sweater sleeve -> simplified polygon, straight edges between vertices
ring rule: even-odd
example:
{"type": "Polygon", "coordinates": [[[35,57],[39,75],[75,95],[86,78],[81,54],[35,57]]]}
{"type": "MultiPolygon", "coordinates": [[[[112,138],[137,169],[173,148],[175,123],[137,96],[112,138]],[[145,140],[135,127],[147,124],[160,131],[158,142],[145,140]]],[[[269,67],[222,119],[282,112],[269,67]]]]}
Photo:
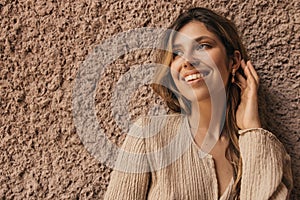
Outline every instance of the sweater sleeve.
{"type": "Polygon", "coordinates": [[[120,151],[115,165],[114,170],[111,174],[110,182],[104,197],[104,200],[142,200],[147,198],[147,195],[150,177],[148,167],[148,163],[147,159],[145,155],[145,150],[144,139],[137,137],[141,130],[140,124],[141,120],[138,120],[132,127],[124,142],[120,151]]]}
{"type": "Polygon", "coordinates": [[[240,130],[239,145],[243,164],[242,171],[240,198],[242,200],[254,200],[252,199],[266,200],[270,199],[279,200],[288,199],[293,184],[291,168],[291,161],[290,157],[285,150],[281,142],[270,132],[261,128],[240,130]]]}

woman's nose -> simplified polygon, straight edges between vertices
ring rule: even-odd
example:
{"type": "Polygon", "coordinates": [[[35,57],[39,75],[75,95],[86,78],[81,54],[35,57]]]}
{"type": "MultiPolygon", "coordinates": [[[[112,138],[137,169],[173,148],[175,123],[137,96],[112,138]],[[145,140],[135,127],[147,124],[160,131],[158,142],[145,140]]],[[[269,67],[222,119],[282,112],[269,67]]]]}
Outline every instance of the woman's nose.
{"type": "Polygon", "coordinates": [[[183,69],[184,68],[188,68],[192,67],[190,62],[187,60],[185,60],[182,64],[183,69]]]}
{"type": "Polygon", "coordinates": [[[198,61],[194,59],[184,59],[186,60],[182,63],[182,67],[185,68],[193,68],[199,65],[199,61],[198,61]]]}

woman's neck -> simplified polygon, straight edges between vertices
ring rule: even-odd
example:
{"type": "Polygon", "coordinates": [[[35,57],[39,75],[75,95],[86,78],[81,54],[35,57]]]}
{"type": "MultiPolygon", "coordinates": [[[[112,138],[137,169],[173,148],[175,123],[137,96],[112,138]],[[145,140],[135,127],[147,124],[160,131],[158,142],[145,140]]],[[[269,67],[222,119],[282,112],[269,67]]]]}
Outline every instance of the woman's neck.
{"type": "Polygon", "coordinates": [[[215,100],[213,103],[210,98],[196,102],[192,102],[191,107],[191,115],[189,116],[189,120],[191,131],[194,135],[194,139],[196,140],[199,147],[206,152],[210,152],[210,151],[219,139],[223,126],[225,119],[225,113],[226,105],[220,100],[215,100]]]}
{"type": "Polygon", "coordinates": [[[198,102],[196,101],[191,103],[191,114],[189,118],[190,125],[193,130],[193,131],[197,130],[197,133],[203,135],[201,134],[205,135],[209,127],[209,126],[211,119],[211,103],[210,98],[198,102]]]}

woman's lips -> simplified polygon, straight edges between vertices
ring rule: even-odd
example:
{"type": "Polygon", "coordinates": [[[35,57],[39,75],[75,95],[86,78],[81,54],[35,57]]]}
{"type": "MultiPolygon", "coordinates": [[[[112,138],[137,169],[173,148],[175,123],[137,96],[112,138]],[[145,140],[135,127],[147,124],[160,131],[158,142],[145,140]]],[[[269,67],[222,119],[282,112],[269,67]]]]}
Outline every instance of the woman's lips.
{"type": "Polygon", "coordinates": [[[202,71],[195,73],[190,74],[183,77],[183,80],[189,84],[195,83],[201,81],[203,81],[205,78],[206,77],[210,74],[210,71],[206,70],[204,71],[202,71]]]}

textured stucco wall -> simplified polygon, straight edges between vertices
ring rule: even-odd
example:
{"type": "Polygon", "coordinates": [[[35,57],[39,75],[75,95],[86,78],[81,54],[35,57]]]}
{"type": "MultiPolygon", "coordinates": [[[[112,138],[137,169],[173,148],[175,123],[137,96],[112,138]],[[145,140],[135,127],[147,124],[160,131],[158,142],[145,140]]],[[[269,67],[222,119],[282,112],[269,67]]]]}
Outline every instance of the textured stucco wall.
{"type": "MultiPolygon", "coordinates": [[[[156,0],[149,0],[148,3],[135,0],[123,1],[36,1],[32,0],[14,1],[0,0],[0,114],[0,199],[77,199],[101,199],[109,182],[110,170],[91,156],[81,142],[74,125],[72,111],[72,88],[80,65],[97,44],[117,33],[139,27],[167,27],[182,10],[194,6],[205,6],[213,9],[235,21],[242,35],[252,60],[261,78],[260,97],[260,109],[265,126],[279,137],[292,157],[292,163],[295,186],[292,199],[300,195],[300,169],[299,88],[300,70],[299,66],[300,12],[300,3],[296,0],[282,1],[252,0],[220,1],[214,0],[209,3],[202,1],[177,1],[163,2],[156,0]]],[[[106,132],[110,139],[120,145],[124,138],[111,115],[110,99],[113,87],[123,73],[128,71],[131,66],[148,62],[150,51],[136,51],[117,60],[107,67],[97,87],[97,94],[95,100],[99,124],[106,132]]],[[[133,118],[146,112],[144,107],[160,103],[148,86],[144,86],[134,93],[129,108],[133,118]]]]}

